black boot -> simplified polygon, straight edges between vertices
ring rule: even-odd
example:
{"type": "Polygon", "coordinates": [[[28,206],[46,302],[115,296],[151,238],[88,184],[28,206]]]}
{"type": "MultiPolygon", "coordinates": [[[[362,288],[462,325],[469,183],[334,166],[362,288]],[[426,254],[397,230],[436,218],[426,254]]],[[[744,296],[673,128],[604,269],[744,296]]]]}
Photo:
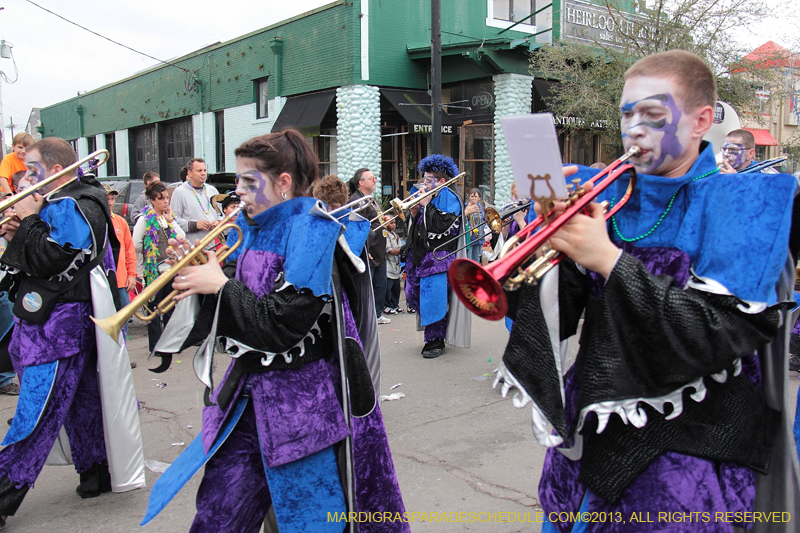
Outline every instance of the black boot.
{"type": "Polygon", "coordinates": [[[8,476],[3,476],[0,480],[0,516],[7,517],[15,514],[22,502],[30,487],[26,485],[19,489],[16,488],[16,483],[9,480],[8,476]]]}
{"type": "Polygon", "coordinates": [[[80,484],[75,490],[81,498],[85,499],[98,497],[102,493],[111,491],[111,483],[109,470],[107,465],[95,463],[90,469],[85,472],[80,474],[80,484]]]}
{"type": "Polygon", "coordinates": [[[446,353],[445,344],[443,339],[439,339],[426,343],[421,353],[424,358],[436,358],[446,353]]]}

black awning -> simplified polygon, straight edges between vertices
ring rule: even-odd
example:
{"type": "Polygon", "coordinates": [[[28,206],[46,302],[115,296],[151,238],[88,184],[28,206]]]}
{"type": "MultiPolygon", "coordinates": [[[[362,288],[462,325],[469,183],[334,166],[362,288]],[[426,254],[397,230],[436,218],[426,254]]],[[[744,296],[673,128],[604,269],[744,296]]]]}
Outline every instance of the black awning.
{"type": "Polygon", "coordinates": [[[537,113],[550,111],[549,103],[547,99],[553,95],[558,89],[558,82],[541,79],[533,79],[533,99],[532,112],[537,113]]]}
{"type": "MultiPolygon", "coordinates": [[[[431,100],[430,96],[426,91],[382,88],[380,92],[392,105],[409,125],[409,132],[414,133],[430,133],[432,123],[431,100]]],[[[447,113],[442,113],[442,123],[443,133],[454,134],[453,126],[461,125],[459,121],[450,117],[447,113]]]]}
{"type": "Polygon", "coordinates": [[[329,110],[335,96],[335,90],[327,90],[320,92],[290,97],[289,96],[274,124],[271,132],[277,132],[287,127],[295,128],[307,135],[312,134],[318,134],[321,122],[329,110]]]}

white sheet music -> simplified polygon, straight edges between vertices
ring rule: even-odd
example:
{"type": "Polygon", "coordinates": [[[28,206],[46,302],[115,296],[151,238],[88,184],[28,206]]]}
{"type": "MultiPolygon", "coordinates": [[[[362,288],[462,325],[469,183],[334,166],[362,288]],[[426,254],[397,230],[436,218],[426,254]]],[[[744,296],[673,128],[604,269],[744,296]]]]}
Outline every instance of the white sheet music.
{"type": "Polygon", "coordinates": [[[534,197],[546,198],[553,194],[557,200],[567,197],[566,183],[563,175],[562,161],[552,115],[548,112],[510,117],[504,117],[500,119],[504,134],[518,194],[522,197],[530,195],[532,179],[534,184],[534,197]],[[549,174],[549,181],[544,179],[549,174]]]}

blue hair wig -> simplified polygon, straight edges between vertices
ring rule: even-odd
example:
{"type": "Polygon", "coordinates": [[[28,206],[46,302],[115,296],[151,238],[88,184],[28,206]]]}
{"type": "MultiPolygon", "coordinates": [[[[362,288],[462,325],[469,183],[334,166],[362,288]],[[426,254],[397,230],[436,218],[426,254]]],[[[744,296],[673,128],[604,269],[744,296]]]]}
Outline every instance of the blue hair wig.
{"type": "Polygon", "coordinates": [[[451,157],[438,154],[433,154],[421,160],[418,166],[418,171],[423,174],[427,172],[432,173],[443,172],[452,177],[454,177],[459,174],[459,170],[453,159],[451,157]]]}

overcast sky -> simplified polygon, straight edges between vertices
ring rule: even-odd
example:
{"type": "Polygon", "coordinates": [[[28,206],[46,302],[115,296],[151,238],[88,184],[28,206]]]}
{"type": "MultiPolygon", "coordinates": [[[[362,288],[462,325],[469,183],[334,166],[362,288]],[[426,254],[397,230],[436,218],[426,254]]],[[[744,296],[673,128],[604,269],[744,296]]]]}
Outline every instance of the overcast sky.
{"type": "MultiPolygon", "coordinates": [[[[24,0],[0,0],[0,38],[14,44],[13,55],[20,75],[14,84],[2,83],[2,97],[5,125],[13,118],[16,133],[26,124],[32,107],[45,107],[75,96],[78,91],[89,91],[155,65],[155,61],[114,44],[66,22],[24,0]]],[[[33,0],[38,4],[103,35],[162,60],[169,60],[186,54],[214,42],[227,40],[327,4],[331,0],[192,0],[33,0]]],[[[793,47],[792,25],[784,17],[783,22],[742,30],[746,40],[755,47],[771,39],[787,47],[793,47]]],[[[14,80],[14,66],[11,59],[0,59],[0,70],[14,80]]],[[[772,3],[788,0],[766,0],[772,3]]],[[[794,13],[796,8],[782,13],[794,13]]]]}

